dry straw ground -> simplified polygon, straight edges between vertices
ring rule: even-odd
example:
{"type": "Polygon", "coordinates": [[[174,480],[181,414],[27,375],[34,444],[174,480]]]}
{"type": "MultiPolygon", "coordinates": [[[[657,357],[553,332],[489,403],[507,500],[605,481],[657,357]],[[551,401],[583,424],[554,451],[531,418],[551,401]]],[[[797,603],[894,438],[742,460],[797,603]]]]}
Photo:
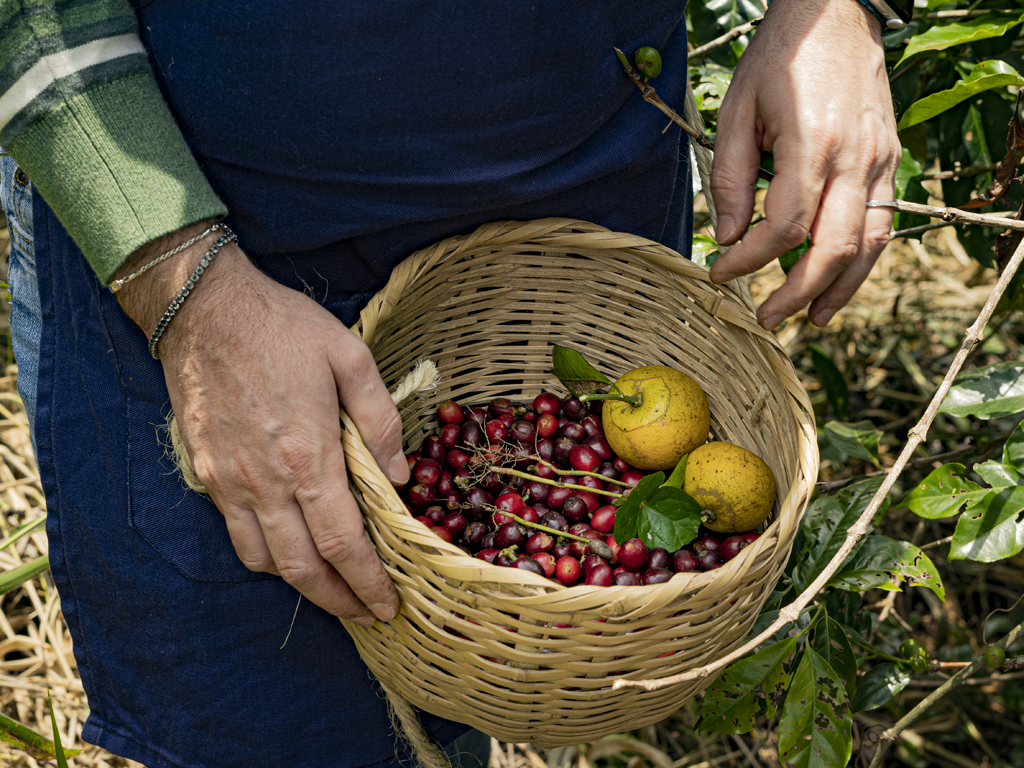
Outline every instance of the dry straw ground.
{"type": "MultiPolygon", "coordinates": [[[[848,377],[859,401],[857,412],[885,430],[881,461],[898,451],[903,437],[942,373],[943,349],[952,352],[986,298],[996,274],[981,268],[963,252],[951,227],[927,233],[924,243],[897,241],[889,245],[853,302],[826,330],[815,329],[803,316],[789,322],[778,332],[814,397],[819,384],[809,361],[809,344],[823,345],[848,377]]],[[[68,765],[101,768],[137,765],[80,742],[80,731],[88,710],[58,598],[46,572],[24,586],[0,597],[0,711],[43,734],[50,735],[46,694],[51,693],[64,745],[84,749],[68,765]]],[[[699,709],[693,702],[673,718],[630,735],[573,748],[545,751],[522,745],[495,744],[490,768],[590,768],[612,762],[624,768],[707,768],[714,766],[769,768],[778,765],[772,728],[760,728],[745,737],[701,735],[692,731],[699,709]]],[[[15,388],[16,367],[10,366],[0,385],[0,539],[13,528],[46,514],[28,433],[27,420],[15,388]]],[[[997,325],[973,364],[1020,358],[1019,312],[1009,325],[997,325]]],[[[1011,561],[986,570],[988,599],[999,602],[999,590],[1013,597],[1024,579],[1023,563],[1011,561]]],[[[45,535],[39,531],[0,552],[0,570],[7,571],[46,552],[45,535]]],[[[971,624],[972,608],[958,606],[955,596],[950,605],[925,607],[925,621],[971,624]]],[[[980,764],[928,750],[929,727],[908,732],[908,739],[917,739],[936,765],[980,764]]],[[[761,301],[783,278],[775,264],[752,279],[754,298],[761,301]]],[[[14,747],[0,744],[0,766],[36,767],[41,764],[14,747]]],[[[871,747],[871,718],[859,720],[855,756],[864,756],[871,747]]],[[[847,477],[865,468],[824,465],[822,480],[847,477]]],[[[960,435],[933,441],[928,451],[936,454],[965,439],[960,435]]],[[[903,692],[912,701],[928,693],[928,679],[903,692]]],[[[923,531],[909,523],[906,535],[920,537],[923,531]]],[[[901,602],[892,613],[900,615],[901,602]]]]}

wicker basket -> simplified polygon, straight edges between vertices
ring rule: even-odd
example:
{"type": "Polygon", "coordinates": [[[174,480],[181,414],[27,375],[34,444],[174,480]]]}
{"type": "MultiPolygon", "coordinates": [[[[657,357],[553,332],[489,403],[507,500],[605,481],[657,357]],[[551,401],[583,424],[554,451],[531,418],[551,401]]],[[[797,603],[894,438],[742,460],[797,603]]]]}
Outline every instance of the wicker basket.
{"type": "Polygon", "coordinates": [[[818,459],[811,406],[787,356],[773,336],[761,329],[735,289],[710,284],[707,271],[657,243],[570,219],[487,224],[470,235],[447,239],[408,258],[364,311],[357,329],[372,351],[385,382],[397,383],[420,358],[435,361],[442,378],[437,393],[401,406],[407,446],[415,446],[433,430],[436,405],[452,397],[465,404],[482,404],[495,397],[532,398],[543,388],[560,390],[550,372],[552,343],[572,345],[612,378],[643,363],[671,365],[691,375],[709,395],[713,437],[740,444],[764,457],[778,480],[779,496],[765,533],[724,567],[708,573],[676,575],[666,584],[642,587],[564,587],[529,572],[487,564],[438,539],[408,513],[345,416],[343,437],[351,480],[371,537],[402,598],[401,615],[389,624],[377,623],[369,629],[345,622],[363,659],[388,691],[429,712],[469,724],[501,740],[550,747],[580,743],[664,719],[714,678],[654,691],[611,688],[615,678],[651,679],[691,670],[740,644],[781,574],[817,474],[818,459]]]}

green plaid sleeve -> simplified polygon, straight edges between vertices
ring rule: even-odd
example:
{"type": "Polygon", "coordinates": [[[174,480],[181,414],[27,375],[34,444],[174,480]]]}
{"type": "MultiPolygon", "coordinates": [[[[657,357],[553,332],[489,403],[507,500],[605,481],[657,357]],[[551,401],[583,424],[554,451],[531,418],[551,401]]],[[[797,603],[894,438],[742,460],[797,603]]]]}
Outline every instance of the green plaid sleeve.
{"type": "Polygon", "coordinates": [[[128,0],[0,0],[0,144],[19,164],[83,252],[102,282],[106,283],[134,250],[147,242],[192,223],[227,212],[191,154],[157,86],[137,30],[137,21],[128,0]]]}

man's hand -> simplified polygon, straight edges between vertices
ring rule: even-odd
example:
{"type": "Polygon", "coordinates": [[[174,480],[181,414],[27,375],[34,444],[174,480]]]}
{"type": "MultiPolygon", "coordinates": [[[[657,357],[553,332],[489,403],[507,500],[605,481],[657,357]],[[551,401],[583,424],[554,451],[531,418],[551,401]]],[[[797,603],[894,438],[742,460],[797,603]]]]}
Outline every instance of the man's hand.
{"type": "MultiPolygon", "coordinates": [[[[407,481],[410,472],[401,445],[402,423],[366,346],[337,319],[309,297],[277,283],[256,269],[235,243],[226,244],[170,324],[158,347],[173,408],[196,473],[223,514],[238,557],[250,570],[277,573],[309,599],[331,613],[368,626],[375,617],[387,621],[398,613],[398,596],[363,528],[360,511],[348,489],[338,414],[339,402],[346,408],[381,468],[398,484],[407,481]]],[[[215,233],[124,286],[117,295],[125,311],[149,334],[178,290],[219,233],[215,233]]],[[[159,253],[205,229],[205,223],[185,229],[142,250],[119,274],[120,278],[159,253]]]]}
{"type": "Polygon", "coordinates": [[[892,209],[864,207],[868,199],[892,200],[900,153],[877,21],[857,0],[775,0],[739,64],[720,111],[711,186],[718,213],[718,241],[726,245],[742,240],[714,264],[711,277],[718,283],[755,271],[811,236],[814,244],[787,275],[786,282],[758,310],[760,324],[770,330],[808,304],[813,323],[824,326],[861,285],[888,239],[892,209]],[[773,151],[775,174],[764,201],[765,219],[748,232],[754,206],[754,188],[760,149],[773,151]]]}

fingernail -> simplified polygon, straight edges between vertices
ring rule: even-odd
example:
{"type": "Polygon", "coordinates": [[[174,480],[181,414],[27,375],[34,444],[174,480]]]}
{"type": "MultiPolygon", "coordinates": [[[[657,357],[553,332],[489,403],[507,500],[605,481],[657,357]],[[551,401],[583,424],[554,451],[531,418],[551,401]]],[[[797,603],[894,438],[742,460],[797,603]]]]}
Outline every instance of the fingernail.
{"type": "Polygon", "coordinates": [[[405,454],[400,452],[393,457],[389,464],[388,473],[390,481],[396,485],[404,485],[410,480],[410,469],[405,454]]]}
{"type": "Polygon", "coordinates": [[[732,238],[735,225],[733,218],[727,215],[721,215],[718,219],[716,233],[716,239],[719,244],[732,238]]]}
{"type": "Polygon", "coordinates": [[[736,275],[731,273],[725,272],[715,273],[711,274],[712,280],[716,283],[721,284],[735,279],[736,275]]]}
{"type": "Polygon", "coordinates": [[[379,603],[369,606],[370,609],[379,620],[386,622],[389,622],[396,617],[396,610],[392,607],[384,603],[379,603]]]}
{"type": "Polygon", "coordinates": [[[353,622],[362,627],[367,628],[371,627],[376,621],[374,617],[368,616],[364,616],[358,618],[352,619],[353,622]]]}
{"type": "Polygon", "coordinates": [[[835,310],[824,310],[817,313],[813,321],[816,326],[824,326],[835,316],[835,310]]]}
{"type": "Polygon", "coordinates": [[[773,330],[784,320],[786,316],[781,314],[777,314],[769,317],[761,322],[762,327],[766,330],[773,330]]]}

